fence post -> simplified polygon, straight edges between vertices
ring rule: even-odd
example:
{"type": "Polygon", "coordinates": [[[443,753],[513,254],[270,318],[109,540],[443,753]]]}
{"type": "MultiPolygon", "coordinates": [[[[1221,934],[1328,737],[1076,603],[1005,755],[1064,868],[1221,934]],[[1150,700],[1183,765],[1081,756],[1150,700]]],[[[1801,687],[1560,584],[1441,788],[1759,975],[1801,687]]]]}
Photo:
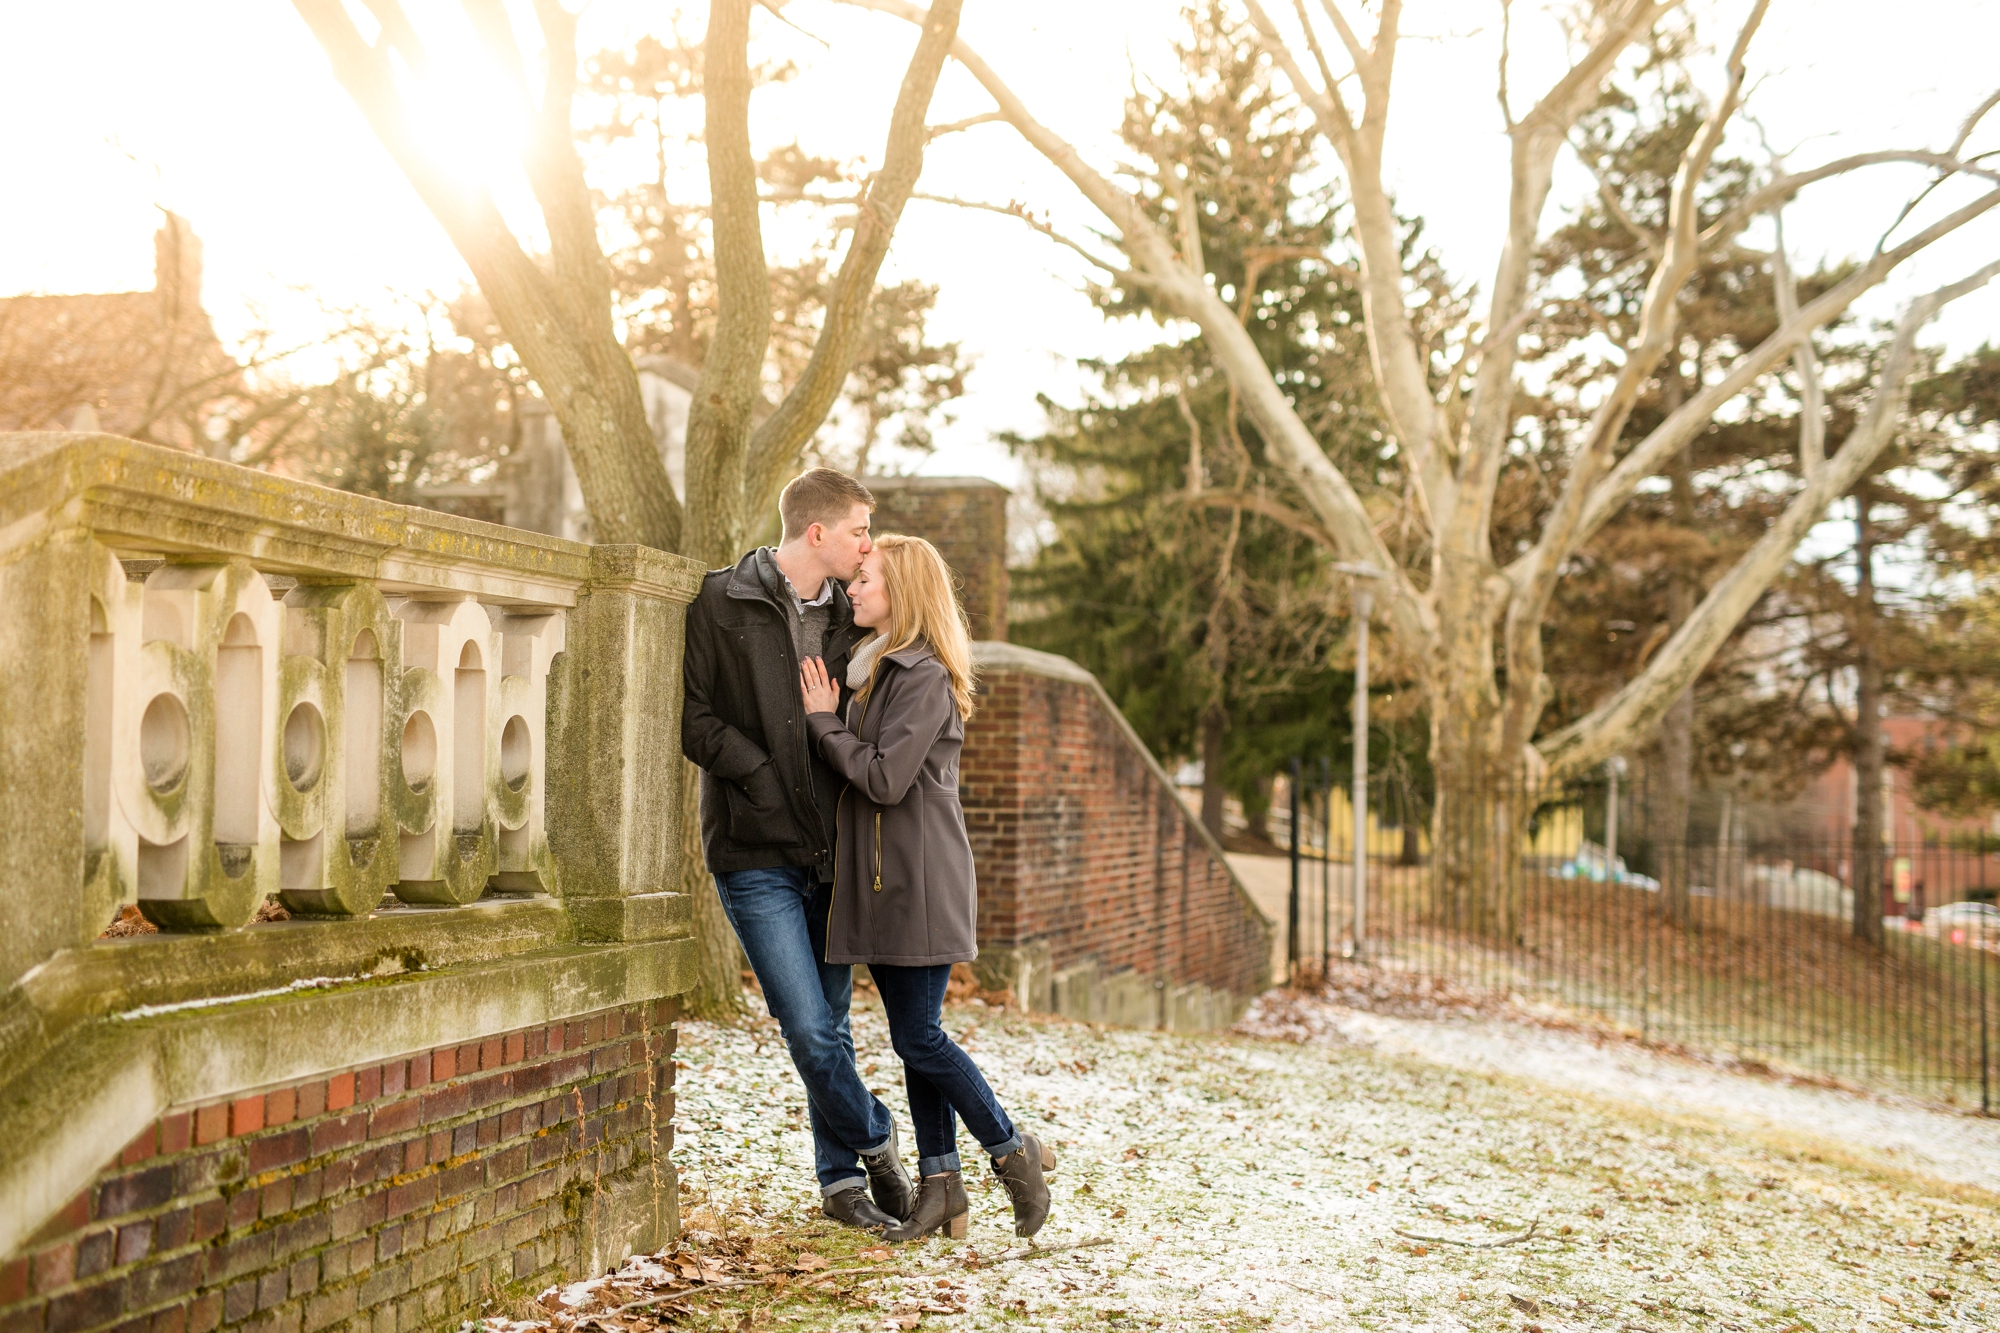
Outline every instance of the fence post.
{"type": "Polygon", "coordinates": [[[1289,852],[1290,872],[1287,926],[1287,982],[1295,982],[1299,957],[1298,934],[1300,913],[1301,869],[1300,821],[1301,811],[1299,787],[1301,778],[1301,762],[1296,756],[1292,759],[1288,786],[1289,808],[1289,852]]]}
{"type": "Polygon", "coordinates": [[[1372,598],[1371,589],[1358,582],[1353,594],[1356,637],[1356,677],[1353,701],[1353,753],[1351,779],[1352,787],[1353,839],[1351,853],[1353,880],[1354,946],[1357,959],[1363,955],[1366,938],[1366,874],[1368,683],[1368,632],[1372,598]]]}
{"type": "MultiPolygon", "coordinates": [[[[1989,1040],[1989,1013],[1988,970],[1992,950],[1985,948],[1986,932],[1982,924],[1976,944],[1978,948],[1980,1042],[1981,1114],[1989,1116],[1994,1114],[1991,1083],[1991,1058],[1989,1040]]],[[[1986,902],[1986,850],[1984,846],[1984,829],[1976,831],[1974,854],[1978,885],[1972,896],[1973,901],[1986,902]]]]}

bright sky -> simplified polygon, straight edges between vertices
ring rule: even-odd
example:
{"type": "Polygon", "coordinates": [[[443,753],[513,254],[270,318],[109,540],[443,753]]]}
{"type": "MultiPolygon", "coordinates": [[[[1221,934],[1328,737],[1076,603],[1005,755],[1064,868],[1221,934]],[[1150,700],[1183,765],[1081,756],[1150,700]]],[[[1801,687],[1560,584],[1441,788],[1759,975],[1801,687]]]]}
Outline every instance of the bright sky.
{"type": "MultiPolygon", "coordinates": [[[[0,292],[123,290],[150,286],[155,204],[187,215],[206,244],[205,300],[227,338],[266,309],[281,327],[310,332],[309,288],[336,303],[389,302],[392,293],[455,290],[465,268],[338,87],[300,19],[284,0],[205,0],[198,6],[143,0],[0,0],[0,175],[12,193],[0,225],[0,292]]],[[[2000,8],[1978,0],[1938,0],[1890,9],[1853,0],[1780,0],[1751,54],[1755,115],[1795,168],[1867,148],[1947,146],[1965,112],[1994,88],[2000,8]]],[[[963,340],[979,359],[969,394],[926,472],[1016,475],[993,432],[1038,427],[1037,392],[1073,400],[1079,383],[1073,361],[1145,343],[1158,330],[1104,325],[1079,293],[1085,265],[1008,219],[913,203],[898,234],[887,275],[941,283],[936,332],[963,340]]],[[[1407,8],[1411,41],[1402,60],[1390,155],[1401,208],[1422,215],[1457,275],[1485,281],[1496,254],[1504,202],[1505,147],[1493,94],[1499,6],[1491,0],[1420,0],[1407,8]]],[[[1043,118],[1102,166],[1117,160],[1115,131],[1133,70],[1162,73],[1181,0],[968,0],[962,31],[1043,118]]],[[[760,39],[805,67],[798,82],[758,95],[758,139],[842,157],[876,157],[912,33],[896,21],[814,0],[793,0],[785,15],[829,44],[825,48],[761,15],[760,39]]],[[[1064,181],[1002,126],[984,126],[935,144],[920,189],[994,201],[1026,200],[1071,234],[1086,235],[1094,217],[1064,181]]],[[[1888,168],[1851,185],[1820,187],[1787,215],[1792,251],[1806,262],[1867,251],[1920,177],[1888,168]]],[[[1896,297],[1951,279],[2000,249],[2000,219],[1988,219],[1901,276],[1869,311],[1887,315],[1896,297]]],[[[583,50],[623,43],[677,8],[660,0],[595,0],[583,17],[583,50]]],[[[1547,21],[1516,13],[1514,83],[1517,105],[1556,70],[1562,51],[1547,21]]],[[[2000,335],[2000,289],[1955,306],[1936,334],[1958,350],[2000,335]]],[[[955,120],[991,107],[963,70],[950,69],[931,119],[955,120]]],[[[443,114],[454,161],[498,168],[479,121],[443,114]]],[[[420,24],[437,23],[435,49],[460,50],[447,0],[410,0],[420,24]]],[[[1702,32],[1721,44],[1747,3],[1701,0],[1702,32]]],[[[1573,167],[1558,185],[1573,198],[1584,182],[1573,167]]],[[[702,27],[705,5],[686,4],[690,32],[702,27]]],[[[2000,147],[2000,114],[1977,146],[2000,147]]]]}

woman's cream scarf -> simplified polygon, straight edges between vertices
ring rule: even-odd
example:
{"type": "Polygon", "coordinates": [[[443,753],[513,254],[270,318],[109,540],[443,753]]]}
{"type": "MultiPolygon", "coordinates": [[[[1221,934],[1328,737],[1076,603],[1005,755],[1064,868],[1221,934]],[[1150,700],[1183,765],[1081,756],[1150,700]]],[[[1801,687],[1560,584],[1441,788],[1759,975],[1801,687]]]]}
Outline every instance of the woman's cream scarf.
{"type": "Polygon", "coordinates": [[[879,632],[852,652],[846,674],[846,683],[851,690],[859,690],[867,684],[875,662],[886,646],[886,635],[879,632]]]}

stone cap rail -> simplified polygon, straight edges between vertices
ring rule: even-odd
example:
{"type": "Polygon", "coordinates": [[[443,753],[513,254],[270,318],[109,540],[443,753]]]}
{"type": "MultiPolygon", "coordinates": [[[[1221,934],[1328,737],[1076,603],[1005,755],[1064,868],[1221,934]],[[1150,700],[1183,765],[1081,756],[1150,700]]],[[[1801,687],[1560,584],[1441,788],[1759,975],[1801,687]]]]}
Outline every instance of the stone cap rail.
{"type": "MultiPolygon", "coordinates": [[[[109,435],[44,432],[0,434],[0,559],[62,527],[81,527],[114,551],[246,559],[266,574],[366,579],[386,595],[464,594],[492,603],[569,607],[591,577],[591,547],[563,539],[386,502],[109,435]]],[[[653,551],[662,588],[697,590],[701,571],[692,563],[653,551]]]]}

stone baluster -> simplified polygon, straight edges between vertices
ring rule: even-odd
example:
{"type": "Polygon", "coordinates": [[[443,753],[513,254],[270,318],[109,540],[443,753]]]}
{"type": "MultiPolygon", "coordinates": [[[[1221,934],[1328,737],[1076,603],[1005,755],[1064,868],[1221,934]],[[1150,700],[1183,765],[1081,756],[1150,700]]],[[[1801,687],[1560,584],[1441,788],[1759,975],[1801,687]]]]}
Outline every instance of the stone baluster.
{"type": "Polygon", "coordinates": [[[139,602],[137,658],[129,691],[132,706],[114,717],[112,784],[117,806],[136,832],[136,895],[141,912],[161,927],[204,930],[245,924],[277,884],[280,848],[276,785],[278,671],[284,615],[267,582],[246,561],[167,565],[149,575],[139,602]]]}
{"type": "Polygon", "coordinates": [[[276,811],[281,828],[279,888],[282,902],[295,914],[350,915],[373,910],[396,882],[400,859],[398,816],[423,804],[405,797],[399,783],[401,724],[394,687],[401,676],[403,624],[374,585],[351,583],[299,585],[285,598],[285,652],[279,672],[280,735],[276,811]]]}
{"type": "Polygon", "coordinates": [[[549,688],[551,672],[566,646],[567,615],[514,608],[492,609],[500,644],[496,783],[492,788],[499,828],[495,885],[509,891],[552,892],[558,888],[546,825],[549,688]]]}

